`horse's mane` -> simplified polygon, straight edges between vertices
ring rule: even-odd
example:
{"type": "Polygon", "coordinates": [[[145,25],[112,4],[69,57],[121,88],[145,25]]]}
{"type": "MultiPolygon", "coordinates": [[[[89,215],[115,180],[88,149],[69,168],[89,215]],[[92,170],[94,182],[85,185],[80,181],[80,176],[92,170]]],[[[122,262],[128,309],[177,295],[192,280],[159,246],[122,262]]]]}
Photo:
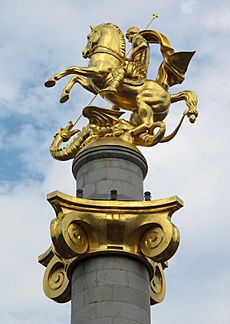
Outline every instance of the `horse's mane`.
{"type": "Polygon", "coordinates": [[[116,30],[119,36],[120,40],[120,45],[121,55],[125,57],[126,51],[126,44],[124,35],[120,28],[116,25],[112,23],[104,23],[97,26],[98,27],[103,27],[107,26],[112,27],[116,30]]]}

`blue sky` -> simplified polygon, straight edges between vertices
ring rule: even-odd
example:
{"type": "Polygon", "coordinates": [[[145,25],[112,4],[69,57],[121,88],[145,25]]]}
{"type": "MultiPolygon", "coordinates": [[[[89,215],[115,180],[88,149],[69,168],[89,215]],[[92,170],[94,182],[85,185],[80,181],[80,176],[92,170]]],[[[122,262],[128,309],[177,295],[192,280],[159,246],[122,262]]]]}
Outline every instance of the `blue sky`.
{"type": "MultiPolygon", "coordinates": [[[[176,194],[185,201],[185,207],[174,215],[173,221],[180,228],[181,242],[178,252],[169,263],[169,267],[165,272],[167,287],[165,302],[152,308],[152,323],[157,324],[175,323],[180,324],[230,324],[230,292],[229,229],[230,225],[228,196],[229,188],[229,97],[230,1],[167,0],[163,1],[111,0],[90,1],[56,0],[45,1],[23,0],[1,0],[0,5],[0,74],[0,143],[1,161],[0,165],[1,245],[1,302],[0,322],[4,324],[39,324],[43,322],[54,324],[68,323],[70,316],[70,304],[59,305],[46,298],[42,291],[43,267],[37,263],[37,257],[50,245],[49,224],[54,215],[53,211],[46,201],[46,194],[57,189],[73,196],[76,188],[71,173],[71,161],[65,162],[54,161],[49,154],[49,146],[56,131],[70,120],[75,120],[93,96],[78,85],[73,89],[70,101],[63,105],[59,104],[59,97],[66,81],[60,81],[55,88],[47,89],[42,85],[52,74],[72,65],[87,66],[87,62],[80,56],[85,44],[89,26],[105,22],[114,22],[125,32],[129,26],[136,25],[143,29],[155,11],[161,16],[152,24],[152,28],[167,35],[176,51],[196,50],[183,84],[170,89],[171,94],[187,89],[195,90],[199,97],[199,117],[196,124],[192,125],[186,120],[175,140],[169,143],[146,149],[141,149],[148,162],[149,170],[145,183],[145,190],[151,190],[153,198],[165,198],[176,194]]],[[[183,102],[172,106],[167,120],[168,130],[173,129],[185,108],[183,102]]],[[[154,77],[159,64],[159,52],[156,47],[152,47],[149,77],[154,77]]],[[[109,103],[97,98],[95,103],[109,108],[109,103]]],[[[88,121],[82,119],[79,128],[88,121]]]]}

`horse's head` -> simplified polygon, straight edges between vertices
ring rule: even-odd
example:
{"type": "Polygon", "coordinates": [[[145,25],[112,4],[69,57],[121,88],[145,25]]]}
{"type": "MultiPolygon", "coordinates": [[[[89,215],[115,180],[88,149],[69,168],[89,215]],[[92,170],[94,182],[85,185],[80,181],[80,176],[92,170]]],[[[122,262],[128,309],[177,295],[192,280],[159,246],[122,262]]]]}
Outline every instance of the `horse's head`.
{"type": "Polygon", "coordinates": [[[94,54],[96,49],[98,53],[105,53],[113,56],[117,58],[123,63],[125,58],[125,54],[126,46],[124,36],[120,28],[115,25],[111,23],[106,23],[104,24],[100,24],[93,27],[90,25],[91,31],[87,37],[88,41],[86,46],[81,53],[84,58],[90,58],[92,54],[94,54]]]}
{"type": "Polygon", "coordinates": [[[89,58],[91,55],[92,51],[94,47],[97,43],[99,39],[99,31],[96,27],[90,26],[91,30],[92,31],[88,34],[87,39],[88,39],[86,47],[83,49],[82,54],[83,58],[89,58]]]}

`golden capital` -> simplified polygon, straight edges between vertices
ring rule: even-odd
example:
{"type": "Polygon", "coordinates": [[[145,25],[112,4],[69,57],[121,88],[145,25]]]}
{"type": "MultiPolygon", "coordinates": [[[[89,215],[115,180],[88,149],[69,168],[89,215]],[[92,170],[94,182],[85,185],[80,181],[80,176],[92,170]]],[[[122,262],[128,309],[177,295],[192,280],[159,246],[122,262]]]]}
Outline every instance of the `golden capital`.
{"type": "Polygon", "coordinates": [[[145,263],[150,273],[150,295],[152,304],[162,302],[165,292],[165,284],[163,270],[167,265],[167,261],[173,256],[177,249],[179,244],[179,232],[177,228],[171,221],[172,214],[183,206],[183,202],[176,196],[165,199],[149,201],[123,201],[91,200],[69,196],[60,192],[56,191],[48,195],[48,200],[53,207],[56,213],[56,218],[52,220],[50,228],[52,244],[48,251],[43,254],[39,257],[39,262],[43,264],[46,268],[44,279],[44,292],[50,298],[58,302],[66,302],[70,300],[70,281],[72,268],[85,257],[91,257],[98,254],[109,254],[114,253],[128,256],[136,258],[145,263]]]}

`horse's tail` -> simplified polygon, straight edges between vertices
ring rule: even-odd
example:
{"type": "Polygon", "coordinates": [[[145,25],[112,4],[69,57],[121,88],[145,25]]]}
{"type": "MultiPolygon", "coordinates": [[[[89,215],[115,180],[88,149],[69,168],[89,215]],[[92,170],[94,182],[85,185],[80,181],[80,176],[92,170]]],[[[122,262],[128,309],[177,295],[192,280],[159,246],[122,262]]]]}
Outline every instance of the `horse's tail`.
{"type": "Polygon", "coordinates": [[[164,143],[169,141],[171,140],[175,137],[179,130],[181,126],[186,115],[185,113],[184,113],[179,122],[177,126],[172,133],[168,135],[163,137],[160,142],[160,143],[164,143]]]}
{"type": "Polygon", "coordinates": [[[186,90],[175,94],[171,94],[171,103],[173,103],[179,101],[184,100],[188,108],[188,110],[186,114],[188,116],[191,123],[194,123],[198,115],[197,106],[198,99],[196,93],[190,90],[186,90]]]}

